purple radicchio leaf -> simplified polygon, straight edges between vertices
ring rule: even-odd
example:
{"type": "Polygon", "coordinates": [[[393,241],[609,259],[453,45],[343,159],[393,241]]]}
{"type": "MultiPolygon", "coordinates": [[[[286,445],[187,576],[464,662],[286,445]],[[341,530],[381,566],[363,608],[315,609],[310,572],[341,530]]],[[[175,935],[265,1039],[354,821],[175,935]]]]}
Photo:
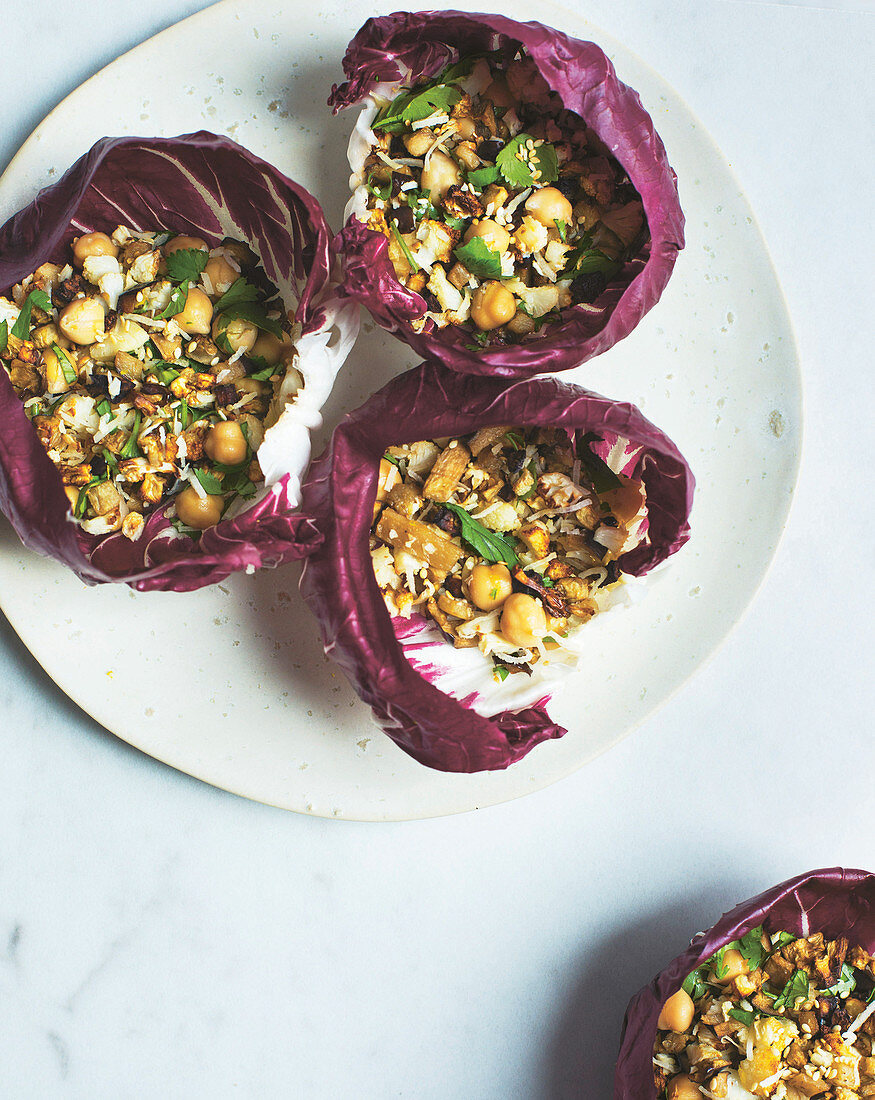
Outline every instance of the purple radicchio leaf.
{"type": "Polygon", "coordinates": [[[238,513],[205,532],[197,543],[174,532],[163,506],[149,516],[141,537],[134,543],[119,533],[89,536],[72,519],[59,474],[43,448],[5,371],[0,370],[0,506],[27,547],[62,561],[88,583],[123,581],[140,589],[192,590],[221,580],[236,571],[274,565],[304,554],[320,538],[310,522],[297,511],[301,478],[310,456],[309,431],[356,336],[357,310],[337,296],[331,233],[316,199],[276,169],[228,139],[202,132],[175,138],[105,138],[0,229],[0,295],[47,261],[67,263],[71,239],[90,230],[112,231],[119,223],[135,230],[167,230],[200,236],[214,247],[226,236],[249,242],[302,328],[296,365],[306,382],[299,398],[269,431],[259,454],[269,487],[238,513]]]}
{"type": "Polygon", "coordinates": [[[666,967],[630,1001],[625,1017],[615,1077],[614,1100],[657,1100],[652,1061],[658,1016],[665,1001],[680,988],[687,975],[721,948],[762,924],[767,932],[786,931],[802,937],[821,931],[828,939],[844,936],[870,953],[875,953],[875,875],[866,871],[839,867],[812,871],[784,882],[739,905],[720,919],[712,928],[695,936],[689,948],[666,967]]]}
{"type": "MultiPolygon", "coordinates": [[[[409,323],[426,312],[425,299],[399,284],[389,257],[387,239],[351,215],[338,238],[345,269],[344,291],[363,303],[377,320],[423,356],[438,358],[451,368],[462,372],[517,377],[572,368],[603,352],[628,335],[662,295],[684,241],[684,223],[675,177],[662,142],[637,93],[619,80],[610,61],[596,44],[575,39],[536,22],[520,23],[498,15],[451,12],[397,13],[368,20],[349,44],[342,66],[349,80],[333,89],[328,102],[336,111],[365,101],[376,86],[407,79],[413,83],[432,78],[461,57],[482,52],[511,58],[522,44],[541,77],[569,110],[575,111],[622,165],[643,202],[651,239],[592,303],[563,309],[561,322],[544,326],[536,336],[519,344],[479,349],[471,346],[471,333],[452,325],[438,330],[430,319],[418,334],[409,323]]],[[[353,152],[355,141],[350,143],[350,162],[354,173],[362,168],[353,152]]]]}
{"type": "MultiPolygon", "coordinates": [[[[619,559],[620,568],[640,576],[681,547],[689,537],[688,519],[694,486],[691,471],[673,443],[630,404],[618,403],[550,378],[511,383],[450,372],[435,364],[423,364],[392,381],[340,423],[326,452],[312,464],[304,489],[304,508],[325,538],[305,563],[300,589],[320,623],[326,653],[339,664],[384,731],[405,751],[425,765],[445,771],[469,772],[504,768],[521,759],[539,742],[567,732],[549,717],[546,698],[536,698],[519,707],[488,716],[478,712],[474,692],[455,697],[441,690],[430,673],[429,660],[419,629],[425,620],[391,618],[374,575],[369,543],[380,458],[389,446],[428,438],[465,435],[491,423],[557,427],[584,433],[594,431],[608,443],[628,439],[637,446],[636,459],[625,471],[644,480],[652,513],[647,542],[619,559]]],[[[475,654],[441,643],[446,654],[475,654]]]]}

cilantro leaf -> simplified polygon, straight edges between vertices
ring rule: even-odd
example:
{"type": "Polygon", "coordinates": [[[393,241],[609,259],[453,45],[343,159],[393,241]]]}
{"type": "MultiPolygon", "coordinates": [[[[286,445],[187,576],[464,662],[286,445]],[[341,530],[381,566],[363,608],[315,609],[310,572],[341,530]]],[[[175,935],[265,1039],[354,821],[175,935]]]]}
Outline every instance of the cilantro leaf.
{"type": "Polygon", "coordinates": [[[212,495],[219,495],[223,493],[223,483],[211,473],[205,469],[195,468],[193,472],[205,492],[212,495]]]}
{"type": "Polygon", "coordinates": [[[482,237],[475,236],[466,244],[455,249],[454,254],[470,273],[480,278],[499,279],[501,275],[501,254],[490,249],[482,237]]]}
{"type": "Polygon", "coordinates": [[[459,518],[461,525],[461,538],[477,553],[490,562],[503,562],[509,565],[518,565],[518,559],[511,540],[503,534],[491,531],[475,519],[459,505],[448,502],[445,506],[459,518]]]}
{"type": "Polygon", "coordinates": [[[28,340],[30,333],[32,308],[36,306],[48,313],[52,312],[52,303],[48,293],[42,290],[33,290],[27,296],[22,306],[18,317],[11,330],[11,335],[21,340],[28,340]]]}
{"type": "Polygon", "coordinates": [[[196,282],[204,270],[209,259],[209,254],[205,249],[179,249],[167,255],[165,259],[167,276],[174,282],[181,283],[196,282]]]}
{"type": "Polygon", "coordinates": [[[0,324],[0,353],[6,350],[8,343],[8,322],[4,319],[0,324]]]}
{"type": "Polygon", "coordinates": [[[753,1011],[746,1011],[742,1009],[733,1008],[729,1010],[729,1015],[740,1022],[749,1027],[752,1025],[755,1015],[753,1011]]]}
{"type": "Polygon", "coordinates": [[[258,288],[240,276],[231,286],[216,302],[214,306],[214,311],[219,314],[231,307],[244,302],[257,302],[260,296],[258,288]]]}
{"type": "Polygon", "coordinates": [[[448,113],[461,99],[463,94],[460,88],[452,84],[437,83],[421,90],[412,90],[397,97],[384,111],[372,125],[373,130],[381,129],[391,132],[398,132],[404,129],[406,124],[422,120],[437,112],[448,113]]]}
{"type": "Polygon", "coordinates": [[[533,169],[539,172],[537,182],[543,186],[558,179],[558,160],[555,148],[551,144],[544,142],[529,150],[526,143],[535,140],[529,134],[521,133],[506,144],[498,153],[496,159],[496,166],[506,181],[515,188],[522,189],[532,186],[536,182],[533,169]]]}
{"type": "Polygon", "coordinates": [[[495,165],[489,165],[468,172],[466,179],[468,184],[477,190],[481,190],[498,179],[499,175],[499,168],[495,165]]]}
{"type": "Polygon", "coordinates": [[[163,319],[169,319],[181,313],[185,307],[188,294],[189,286],[189,282],[184,282],[172,291],[170,300],[167,306],[157,315],[163,319]]]}
{"type": "Polygon", "coordinates": [[[823,991],[829,994],[839,996],[844,996],[849,994],[855,990],[857,979],[856,973],[853,967],[846,963],[844,963],[841,970],[840,976],[835,984],[823,991]]]}
{"type": "Polygon", "coordinates": [[[705,975],[708,968],[708,964],[704,963],[689,974],[682,984],[682,988],[693,1000],[697,1000],[707,992],[708,988],[707,981],[705,975]]]}
{"type": "Polygon", "coordinates": [[[710,963],[715,976],[718,980],[722,980],[728,973],[728,966],[724,963],[724,958],[728,945],[720,948],[711,956],[710,963]]]}
{"type": "Polygon", "coordinates": [[[262,303],[244,301],[225,309],[221,313],[221,327],[223,331],[229,322],[235,320],[244,320],[262,330],[270,333],[279,339],[283,338],[283,332],[279,319],[268,318],[266,309],[262,303]]]}
{"type": "Polygon", "coordinates": [[[773,1003],[776,1010],[783,1006],[788,1009],[792,1009],[800,998],[807,999],[809,994],[809,980],[805,971],[796,970],[773,1003]]]}
{"type": "Polygon", "coordinates": [[[734,945],[747,962],[751,971],[758,969],[762,964],[769,952],[764,947],[762,942],[763,928],[761,925],[752,929],[734,945]]]}
{"type": "MultiPolygon", "coordinates": [[[[596,492],[600,494],[620,486],[622,482],[616,473],[609,467],[605,461],[590,449],[590,444],[603,441],[600,437],[594,433],[586,433],[582,438],[578,454],[582,467],[586,472],[596,492]]],[[[721,948],[714,956],[722,966],[722,959],[725,948],[721,948]]]]}

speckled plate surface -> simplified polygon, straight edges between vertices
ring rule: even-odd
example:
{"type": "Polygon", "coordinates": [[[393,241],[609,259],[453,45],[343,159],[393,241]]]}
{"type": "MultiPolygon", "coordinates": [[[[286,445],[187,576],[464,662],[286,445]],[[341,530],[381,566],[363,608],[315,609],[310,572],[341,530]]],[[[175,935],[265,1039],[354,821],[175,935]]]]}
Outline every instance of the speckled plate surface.
{"type": "MultiPolygon", "coordinates": [[[[691,543],[650,584],[647,597],[596,631],[585,668],[572,676],[551,711],[570,731],[562,741],[544,743],[508,772],[465,776],[440,774],[418,766],[379,732],[343,678],[323,656],[316,627],[298,596],[296,567],[244,577],[195,594],[139,594],[122,587],[87,588],[63,569],[23,550],[7,523],[0,517],[0,606],[52,679],[115,735],[185,772],[242,795],[298,811],[358,820],[400,820],[454,813],[511,799],[556,782],[629,733],[687,680],[725,638],[752,598],[774,554],[788,511],[797,472],[801,439],[801,383],[790,321],[767,251],[740,186],[717,148],[673,90],[649,67],[598,28],[561,7],[538,1],[527,15],[601,44],[654,117],[680,181],[689,242],[663,300],[628,339],[579,371],[575,379],[601,392],[633,402],[674,438],[691,463],[698,481],[691,543]]],[[[225,0],[161,34],[118,60],[74,92],[37,128],[0,181],[0,218],[6,219],[104,134],[175,134],[206,128],[231,136],[312,190],[337,228],[346,197],[345,145],[351,118],[332,118],[324,104],[348,38],[376,10],[358,2],[331,17],[306,4],[277,5],[266,0],[225,0]]],[[[317,450],[338,418],[413,360],[401,344],[368,323],[334,390],[317,450]]]]}

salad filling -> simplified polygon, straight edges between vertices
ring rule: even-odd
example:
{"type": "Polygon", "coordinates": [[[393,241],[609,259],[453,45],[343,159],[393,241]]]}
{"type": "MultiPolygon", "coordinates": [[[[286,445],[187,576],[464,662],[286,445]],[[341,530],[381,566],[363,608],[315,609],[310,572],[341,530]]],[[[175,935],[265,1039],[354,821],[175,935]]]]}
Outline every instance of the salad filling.
{"type": "Polygon", "coordinates": [[[493,662],[496,680],[528,671],[555,649],[563,649],[568,631],[605,608],[623,576],[616,560],[647,539],[647,502],[643,482],[617,473],[590,448],[600,437],[554,429],[489,426],[461,438],[424,440],[389,448],[381,462],[370,547],[376,579],[391,615],[406,618],[415,612],[429,616],[456,648],[476,647],[493,662]]]}
{"type": "Polygon", "coordinates": [[[565,309],[593,304],[628,262],[647,249],[649,234],[642,202],[624,169],[581,116],[565,108],[521,45],[511,60],[474,55],[448,67],[437,79],[398,89],[392,100],[380,99],[365,136],[371,147],[361,172],[352,178],[356,189],[350,207],[359,219],[388,239],[388,253],[400,284],[424,297],[426,310],[412,325],[418,332],[431,320],[437,327],[460,326],[472,333],[473,348],[521,342],[559,319],[565,309]]]}
{"type": "Polygon", "coordinates": [[[142,535],[147,516],[164,504],[172,504],[167,514],[178,531],[194,539],[255,495],[264,478],[256,456],[265,432],[303,385],[294,363],[296,326],[248,244],[227,238],[215,249],[200,238],[163,232],[138,232],[119,225],[111,235],[93,231],[74,239],[68,264],[47,263],[12,289],[12,300],[0,297],[0,359],[45,449],[60,474],[76,521],[91,535],[117,532],[133,542],[142,535]]]}
{"type": "Polygon", "coordinates": [[[827,940],[821,932],[802,938],[783,931],[770,934],[760,926],[716,952],[686,978],[680,990],[667,999],[659,1017],[653,1060],[657,1095],[672,1100],[766,1097],[776,1100],[854,1100],[875,1095],[875,958],[843,937],[827,940]]]}

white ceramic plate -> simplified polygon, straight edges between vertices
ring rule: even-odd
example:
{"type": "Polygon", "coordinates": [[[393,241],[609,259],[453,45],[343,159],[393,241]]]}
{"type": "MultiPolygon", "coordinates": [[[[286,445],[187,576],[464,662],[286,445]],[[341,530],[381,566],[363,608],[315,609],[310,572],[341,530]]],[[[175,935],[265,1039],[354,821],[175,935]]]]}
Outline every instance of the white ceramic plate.
{"type": "MultiPolygon", "coordinates": [[[[370,820],[394,820],[443,815],[509,800],[565,777],[627,734],[672,694],[718,646],[742,614],[764,576],[785,523],[798,465],[801,425],[801,386],[791,326],[775,273],[745,197],[722,155],[673,90],[635,55],[575,14],[539,0],[527,15],[601,44],[652,113],[679,176],[688,242],[665,296],[630,338],[575,374],[589,387],[636,404],[675,439],[694,469],[698,484],[691,542],[652,583],[647,598],[598,632],[590,655],[551,709],[570,730],[564,739],[543,744],[507,772],[472,775],[439,774],[414,763],[373,725],[368,711],[323,655],[315,624],[297,595],[295,567],[234,580],[194,594],[138,594],[120,586],[88,589],[62,567],[23,550],[5,520],[0,520],[0,603],[16,630],[52,678],[104,727],[155,757],[215,785],[267,803],[317,815],[370,820]]],[[[0,181],[0,221],[22,206],[104,134],[177,134],[205,128],[231,136],[314,191],[336,227],[346,198],[345,142],[353,117],[332,118],[324,104],[348,39],[373,10],[359,2],[330,17],[312,4],[225,0],[159,35],[118,60],[74,92],[37,128],[0,181]]],[[[326,409],[326,426],[315,452],[343,411],[356,406],[388,378],[414,361],[402,345],[367,322],[326,409]]]]}

